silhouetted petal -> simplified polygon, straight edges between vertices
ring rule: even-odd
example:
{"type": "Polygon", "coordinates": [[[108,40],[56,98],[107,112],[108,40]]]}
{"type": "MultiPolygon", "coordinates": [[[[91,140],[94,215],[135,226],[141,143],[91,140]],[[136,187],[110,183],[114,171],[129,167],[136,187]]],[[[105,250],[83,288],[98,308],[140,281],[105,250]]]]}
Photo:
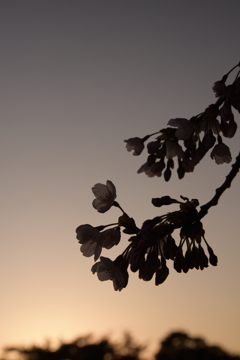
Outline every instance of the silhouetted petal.
{"type": "Polygon", "coordinates": [[[208,259],[205,253],[203,248],[199,245],[199,257],[200,269],[203,270],[203,269],[208,267],[208,259]]]}
{"type": "Polygon", "coordinates": [[[182,164],[181,159],[180,161],[179,159],[178,164],[179,165],[177,171],[179,179],[182,179],[183,178],[185,174],[185,170],[182,164]]]}
{"type": "Polygon", "coordinates": [[[144,148],[144,144],[143,139],[142,139],[138,137],[133,137],[135,138],[129,138],[128,140],[124,140],[125,143],[126,141],[126,147],[129,152],[132,151],[133,151],[133,155],[137,156],[141,154],[144,148]]]}
{"type": "Polygon", "coordinates": [[[135,272],[139,270],[142,265],[143,267],[143,265],[145,261],[145,255],[146,249],[142,247],[138,246],[136,247],[131,249],[130,255],[129,258],[130,267],[131,271],[135,272]]]}
{"type": "Polygon", "coordinates": [[[127,269],[129,264],[127,258],[123,256],[123,254],[119,255],[114,261],[115,265],[120,269],[124,278],[124,288],[126,287],[128,283],[129,275],[127,269]]]}
{"type": "Polygon", "coordinates": [[[164,173],[164,178],[167,183],[170,179],[171,177],[171,169],[169,168],[167,168],[164,173]]]}
{"type": "Polygon", "coordinates": [[[217,256],[215,255],[212,248],[208,245],[207,244],[208,251],[210,256],[209,259],[210,264],[214,266],[217,266],[218,260],[217,256]]]}
{"type": "Polygon", "coordinates": [[[181,146],[176,142],[174,141],[166,141],[166,157],[167,159],[171,159],[176,156],[182,159],[184,157],[184,153],[181,146]]]}
{"type": "Polygon", "coordinates": [[[234,117],[232,110],[231,105],[229,101],[225,101],[223,105],[220,110],[220,115],[222,122],[226,122],[231,121],[235,118],[234,117]]]}
{"type": "Polygon", "coordinates": [[[214,92],[216,97],[224,96],[226,93],[226,84],[225,86],[226,77],[223,77],[223,79],[219,81],[215,82],[212,88],[214,92]]]}
{"type": "Polygon", "coordinates": [[[218,143],[213,149],[210,155],[211,155],[211,158],[214,159],[217,164],[230,163],[232,159],[229,147],[223,143],[218,143]]]}
{"type": "Polygon", "coordinates": [[[158,150],[161,145],[161,143],[157,140],[158,141],[153,141],[148,143],[147,145],[147,149],[149,154],[155,154],[158,150]]]}
{"type": "Polygon", "coordinates": [[[166,236],[164,245],[163,246],[163,253],[165,258],[168,259],[174,260],[174,259],[176,255],[178,250],[178,246],[177,248],[174,238],[170,235],[169,235],[167,236],[166,236]]]}
{"type": "Polygon", "coordinates": [[[121,271],[117,265],[111,260],[108,258],[104,257],[100,257],[101,261],[96,263],[92,266],[92,269],[93,275],[96,271],[98,277],[100,281],[112,280],[113,282],[114,289],[120,291],[124,288],[126,282],[124,277],[121,271]]]}
{"type": "Polygon", "coordinates": [[[107,180],[106,185],[99,183],[95,184],[93,188],[92,189],[93,194],[97,197],[94,199],[92,204],[95,209],[100,213],[104,213],[110,209],[113,204],[115,199],[116,199],[116,189],[113,183],[109,180],[107,180]]]}
{"type": "Polygon", "coordinates": [[[101,253],[102,247],[100,241],[100,232],[89,224],[79,226],[76,230],[77,235],[76,237],[81,245],[80,250],[84,256],[89,257],[93,255],[94,255],[94,260],[96,261],[99,257],[101,253]]]}
{"type": "Polygon", "coordinates": [[[143,172],[150,177],[154,177],[156,175],[151,171],[151,167],[148,163],[147,161],[146,163],[145,163],[138,169],[137,173],[139,174],[143,172]]]}
{"type": "Polygon", "coordinates": [[[155,284],[156,286],[161,284],[165,281],[169,274],[169,270],[167,266],[166,267],[166,263],[162,257],[161,263],[162,262],[161,266],[156,272],[155,280],[155,284]]]}
{"type": "Polygon", "coordinates": [[[182,248],[179,248],[176,256],[174,260],[174,269],[178,272],[180,273],[182,271],[184,263],[184,258],[182,250],[182,248]]]}
{"type": "Polygon", "coordinates": [[[194,245],[192,249],[191,255],[192,261],[192,263],[195,269],[196,268],[198,270],[200,266],[199,256],[199,252],[198,248],[194,245]]]}
{"type": "Polygon", "coordinates": [[[109,249],[116,245],[120,242],[121,233],[119,227],[116,227],[118,228],[103,230],[100,234],[101,239],[100,239],[102,247],[109,249]]]}
{"type": "Polygon", "coordinates": [[[231,121],[227,123],[228,122],[222,122],[220,125],[221,130],[224,136],[228,138],[232,138],[235,134],[237,129],[237,123],[233,120],[231,120],[231,121]]]}
{"type": "Polygon", "coordinates": [[[158,257],[158,254],[154,251],[150,251],[147,256],[146,260],[139,270],[139,278],[144,280],[146,281],[150,281],[152,278],[154,274],[160,266],[160,261],[158,257]]]}
{"type": "Polygon", "coordinates": [[[184,257],[184,262],[183,271],[186,273],[189,269],[193,269],[194,267],[192,259],[192,254],[190,246],[187,249],[187,250],[184,257]]]}
{"type": "Polygon", "coordinates": [[[154,163],[151,167],[151,172],[157,176],[160,177],[162,174],[162,172],[165,167],[164,159],[161,159],[161,160],[154,163]]]}
{"type": "Polygon", "coordinates": [[[177,129],[175,133],[176,138],[179,140],[186,140],[192,136],[194,128],[192,123],[188,120],[184,118],[174,118],[176,119],[171,119],[168,121],[168,125],[175,127],[177,127],[177,129]]]}

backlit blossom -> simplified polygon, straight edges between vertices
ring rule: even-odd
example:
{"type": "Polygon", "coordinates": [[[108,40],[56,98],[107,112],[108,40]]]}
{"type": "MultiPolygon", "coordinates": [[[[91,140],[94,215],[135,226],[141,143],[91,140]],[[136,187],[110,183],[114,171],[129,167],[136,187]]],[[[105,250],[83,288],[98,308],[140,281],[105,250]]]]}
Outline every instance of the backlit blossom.
{"type": "Polygon", "coordinates": [[[222,79],[222,80],[215,82],[212,88],[214,92],[216,97],[224,96],[226,94],[226,90],[225,79],[222,79]]]}
{"type": "Polygon", "coordinates": [[[161,284],[165,281],[169,274],[169,269],[166,265],[166,262],[164,258],[162,258],[161,265],[156,272],[155,281],[155,285],[157,286],[161,284]]]}
{"type": "Polygon", "coordinates": [[[233,119],[232,121],[226,122],[222,122],[220,125],[221,130],[224,136],[230,138],[231,138],[235,135],[237,128],[237,124],[233,119]]]}
{"type": "Polygon", "coordinates": [[[158,151],[161,146],[161,143],[158,141],[151,141],[153,142],[149,142],[147,145],[147,149],[149,154],[154,154],[158,151]]]}
{"type": "Polygon", "coordinates": [[[93,255],[94,255],[94,260],[96,261],[99,257],[101,253],[102,247],[100,244],[100,232],[95,228],[88,224],[87,224],[79,226],[76,230],[77,235],[76,237],[81,245],[80,250],[84,256],[89,257],[93,255]]]}
{"type": "Polygon", "coordinates": [[[151,250],[147,255],[145,261],[139,270],[139,278],[144,280],[145,281],[150,281],[152,278],[154,274],[160,266],[160,262],[157,251],[151,250]]]}
{"type": "Polygon", "coordinates": [[[167,159],[171,159],[176,156],[181,159],[184,157],[184,153],[181,146],[177,143],[174,141],[166,141],[166,157],[167,159]]]}
{"type": "Polygon", "coordinates": [[[138,137],[134,137],[136,138],[129,138],[128,140],[124,140],[125,143],[126,141],[126,147],[129,152],[133,150],[133,155],[140,155],[142,152],[144,148],[144,144],[142,139],[138,137]]]}
{"type": "Polygon", "coordinates": [[[94,199],[92,204],[95,209],[99,212],[104,213],[110,209],[114,202],[116,198],[116,189],[113,183],[109,180],[107,180],[106,185],[99,183],[95,184],[93,188],[92,189],[93,194],[97,197],[94,199]]]}
{"type": "Polygon", "coordinates": [[[232,113],[231,103],[229,101],[225,101],[223,105],[220,110],[220,114],[222,122],[232,121],[234,118],[233,111],[232,113]]]}
{"type": "Polygon", "coordinates": [[[171,119],[168,121],[168,125],[175,127],[177,127],[177,129],[175,133],[176,138],[179,140],[187,140],[192,134],[194,130],[194,128],[191,122],[188,120],[184,118],[174,118],[176,119],[171,119]]]}
{"type": "Polygon", "coordinates": [[[212,159],[214,159],[217,164],[230,163],[232,159],[229,147],[223,143],[218,143],[220,144],[215,145],[210,155],[212,159]]]}
{"type": "Polygon", "coordinates": [[[101,281],[112,280],[113,282],[114,289],[117,291],[121,291],[126,285],[125,279],[123,274],[119,268],[113,261],[108,258],[104,257],[100,257],[100,262],[95,263],[92,267],[92,270],[91,268],[93,274],[97,272],[98,279],[101,281]]]}
{"type": "Polygon", "coordinates": [[[120,240],[121,235],[119,227],[114,229],[108,229],[100,233],[101,237],[101,244],[103,248],[109,249],[118,244],[120,240]]]}
{"type": "Polygon", "coordinates": [[[181,244],[178,249],[176,256],[174,260],[174,269],[181,274],[182,270],[185,274],[191,269],[203,270],[203,269],[208,267],[209,263],[214,266],[218,265],[217,264],[217,257],[214,253],[212,249],[208,244],[205,238],[205,230],[204,230],[201,222],[195,222],[182,227],[180,233],[181,240],[181,244]],[[207,256],[202,245],[204,242],[207,247],[209,258],[207,256]],[[184,249],[185,246],[186,252],[184,249]]]}
{"type": "Polygon", "coordinates": [[[151,167],[148,163],[147,161],[146,163],[145,163],[138,169],[137,173],[139,174],[143,172],[150,177],[154,177],[156,175],[151,171],[151,167]]]}

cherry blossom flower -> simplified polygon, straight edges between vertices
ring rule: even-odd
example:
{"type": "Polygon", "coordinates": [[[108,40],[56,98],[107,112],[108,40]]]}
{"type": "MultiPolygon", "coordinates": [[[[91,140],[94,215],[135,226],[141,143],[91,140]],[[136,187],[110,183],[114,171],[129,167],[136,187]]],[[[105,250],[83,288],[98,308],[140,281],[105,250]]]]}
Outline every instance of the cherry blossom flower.
{"type": "Polygon", "coordinates": [[[167,266],[166,267],[166,262],[164,258],[161,258],[161,265],[156,272],[155,281],[155,285],[157,286],[165,281],[169,274],[169,270],[167,266]]]}
{"type": "Polygon", "coordinates": [[[99,183],[95,184],[93,188],[92,189],[93,194],[97,197],[94,199],[92,204],[95,209],[100,213],[104,213],[109,210],[114,203],[114,202],[116,198],[116,189],[113,183],[109,180],[107,180],[106,185],[99,183]]]}
{"type": "Polygon", "coordinates": [[[157,141],[153,141],[148,143],[147,145],[147,149],[149,154],[154,154],[158,151],[161,146],[161,141],[160,143],[157,139],[157,141]]]}
{"type": "Polygon", "coordinates": [[[229,147],[223,143],[218,143],[220,144],[215,145],[210,155],[212,159],[214,159],[217,164],[230,163],[232,159],[229,147]]]}
{"type": "Polygon", "coordinates": [[[147,247],[145,246],[140,246],[137,246],[131,249],[129,257],[130,268],[132,272],[136,272],[137,271],[144,265],[145,259],[145,255],[147,247]]]}
{"type": "Polygon", "coordinates": [[[157,176],[160,177],[162,174],[162,172],[165,167],[164,159],[160,159],[162,160],[156,162],[156,163],[151,166],[151,172],[157,176]]]}
{"type": "Polygon", "coordinates": [[[229,101],[225,101],[223,105],[220,110],[220,114],[222,122],[232,121],[234,118],[233,111],[232,113],[231,103],[229,101]]]}
{"type": "Polygon", "coordinates": [[[114,288],[116,291],[120,291],[126,286],[126,282],[123,274],[120,269],[115,263],[115,262],[108,258],[104,257],[100,257],[101,261],[94,264],[91,269],[93,274],[97,272],[98,279],[101,281],[112,280],[114,288]]]}
{"type": "Polygon", "coordinates": [[[188,120],[184,118],[174,118],[176,119],[171,119],[168,121],[168,125],[175,127],[177,127],[177,129],[175,133],[176,138],[179,140],[187,140],[192,134],[194,130],[193,124],[188,120]]]}
{"type": "Polygon", "coordinates": [[[135,138],[129,138],[128,140],[124,140],[125,143],[126,141],[126,147],[129,152],[133,150],[133,155],[140,155],[142,152],[144,148],[144,144],[143,139],[142,139],[138,137],[133,137],[135,138]]]}
{"type": "Polygon", "coordinates": [[[181,159],[183,159],[184,155],[184,153],[181,146],[177,143],[174,141],[166,141],[166,157],[167,159],[171,159],[176,156],[181,159]]]}
{"type": "Polygon", "coordinates": [[[101,237],[101,244],[103,248],[109,249],[116,245],[120,242],[120,239],[121,235],[119,227],[118,228],[112,229],[108,229],[100,233],[101,237]]]}
{"type": "Polygon", "coordinates": [[[142,266],[140,267],[139,272],[139,278],[144,280],[145,281],[150,281],[152,278],[154,274],[158,269],[160,266],[160,261],[158,257],[158,253],[155,251],[151,249],[147,255],[146,259],[142,266]]]}
{"type": "Polygon", "coordinates": [[[225,79],[222,79],[222,80],[215,82],[212,88],[214,92],[216,97],[224,96],[226,93],[226,88],[227,90],[225,83],[225,79]]]}
{"type": "Polygon", "coordinates": [[[212,266],[217,266],[218,260],[218,259],[214,252],[213,253],[213,249],[207,244],[207,246],[209,254],[209,261],[212,266]]]}
{"type": "Polygon", "coordinates": [[[156,174],[151,171],[151,167],[148,163],[147,161],[146,163],[145,163],[138,169],[137,173],[139,174],[145,172],[145,174],[149,177],[154,177],[155,175],[156,174]]]}
{"type": "Polygon", "coordinates": [[[220,124],[220,128],[222,132],[225,137],[231,138],[235,135],[237,128],[237,123],[233,120],[232,120],[228,122],[223,122],[220,124]]]}
{"type": "Polygon", "coordinates": [[[88,224],[87,224],[79,226],[76,230],[77,236],[75,237],[79,240],[78,242],[83,245],[81,245],[80,250],[84,256],[89,257],[93,255],[94,255],[94,260],[96,261],[99,257],[101,253],[102,247],[100,244],[100,232],[95,228],[88,224]]]}
{"type": "Polygon", "coordinates": [[[209,263],[214,266],[218,265],[217,264],[217,257],[214,253],[212,249],[208,244],[205,238],[205,230],[204,230],[201,222],[195,222],[190,225],[184,226],[180,230],[181,243],[178,248],[176,255],[174,259],[174,269],[181,274],[182,270],[185,274],[191,269],[203,269],[208,267],[209,263]],[[202,246],[203,241],[206,244],[209,255],[209,259],[207,256],[202,246]],[[185,255],[183,245],[185,244],[186,248],[185,255]]]}

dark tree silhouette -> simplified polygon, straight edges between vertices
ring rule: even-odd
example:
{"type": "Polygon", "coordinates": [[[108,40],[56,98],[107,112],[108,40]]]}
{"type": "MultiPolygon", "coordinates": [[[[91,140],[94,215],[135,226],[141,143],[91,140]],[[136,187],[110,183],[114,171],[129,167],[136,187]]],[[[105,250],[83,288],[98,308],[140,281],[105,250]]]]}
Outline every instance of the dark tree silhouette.
{"type": "Polygon", "coordinates": [[[232,356],[219,347],[217,346],[211,346],[207,345],[205,341],[201,338],[195,337],[191,337],[184,332],[174,332],[165,338],[161,343],[159,352],[155,356],[155,360],[239,360],[240,358],[239,356],[232,356]]]}
{"type": "MultiPolygon", "coordinates": [[[[146,346],[135,342],[130,334],[126,333],[122,341],[117,344],[112,342],[106,338],[94,342],[90,336],[82,337],[78,338],[72,342],[68,343],[62,343],[55,351],[51,350],[49,346],[41,347],[34,346],[27,348],[17,347],[13,347],[5,349],[7,356],[0,360],[8,360],[8,354],[14,351],[18,354],[17,360],[93,360],[138,360],[142,359],[142,353],[146,346]]],[[[212,346],[207,344],[204,339],[197,337],[190,337],[186,332],[173,332],[160,342],[160,348],[154,356],[155,360],[240,360],[240,356],[235,356],[228,353],[218,346],[212,346]]]]}
{"type": "MultiPolygon", "coordinates": [[[[93,342],[90,336],[82,337],[78,338],[72,342],[62,344],[54,351],[49,348],[49,346],[43,347],[39,347],[33,346],[28,348],[12,347],[5,349],[6,353],[15,352],[24,360],[140,360],[140,354],[145,347],[136,343],[130,334],[126,332],[122,342],[118,344],[114,344],[105,338],[97,342],[93,342]]],[[[6,360],[6,358],[1,360],[6,360]]]]}

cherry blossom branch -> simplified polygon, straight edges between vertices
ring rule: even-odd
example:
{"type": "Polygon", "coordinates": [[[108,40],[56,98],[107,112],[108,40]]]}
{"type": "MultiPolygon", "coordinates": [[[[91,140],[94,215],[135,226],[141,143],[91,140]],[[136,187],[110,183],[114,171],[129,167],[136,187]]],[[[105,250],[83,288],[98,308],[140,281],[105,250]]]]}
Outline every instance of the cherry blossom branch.
{"type": "MultiPolygon", "coordinates": [[[[217,266],[218,259],[205,237],[205,232],[201,220],[208,212],[211,207],[217,205],[220,198],[227,188],[231,187],[232,182],[240,170],[240,151],[231,169],[222,185],[215,190],[215,194],[212,199],[198,209],[199,203],[197,199],[190,199],[182,196],[180,201],[167,196],[151,199],[155,208],[178,203],[180,210],[171,212],[144,221],[141,228],[137,227],[134,219],[127,214],[116,200],[117,195],[115,185],[108,179],[105,184],[98,183],[93,186],[92,191],[96,198],[92,202],[93,207],[100,213],[105,213],[113,206],[118,208],[122,213],[117,222],[106,225],[94,226],[87,224],[81,225],[75,230],[82,254],[87,257],[94,256],[95,263],[92,267],[92,273],[96,273],[100,281],[112,280],[114,289],[120,291],[128,285],[128,266],[132,272],[138,271],[139,278],[149,282],[155,274],[155,285],[163,284],[169,274],[167,260],[172,260],[174,269],[178,272],[186,273],[191,269],[204,269],[210,265],[217,266]],[[114,246],[119,244],[121,237],[121,232],[130,235],[129,244],[126,248],[114,261],[101,255],[102,249],[110,249],[114,246]],[[180,229],[178,244],[173,237],[173,233],[176,229],[180,229]]],[[[229,147],[223,143],[222,137],[233,138],[237,129],[237,124],[234,119],[233,108],[240,113],[240,69],[231,85],[226,84],[227,77],[233,70],[240,66],[240,62],[219,80],[215,82],[212,88],[217,99],[215,103],[208,106],[205,111],[189,119],[181,118],[170,119],[167,124],[171,126],[141,138],[136,137],[125,140],[127,150],[132,151],[135,156],[140,155],[150,137],[158,134],[155,140],[147,143],[148,158],[146,163],[141,166],[137,173],[144,172],[150,177],[163,175],[166,182],[170,180],[174,162],[173,158],[177,158],[178,166],[177,172],[179,179],[183,178],[185,173],[193,172],[195,167],[212,147],[210,156],[217,164],[230,163],[232,159],[229,147]]]]}
{"type": "Polygon", "coordinates": [[[232,169],[226,177],[226,179],[222,185],[218,188],[216,189],[216,193],[212,199],[207,203],[202,206],[201,205],[201,209],[198,214],[198,218],[199,220],[203,218],[208,212],[208,211],[212,206],[216,206],[221,196],[228,187],[229,189],[233,180],[236,176],[240,168],[240,151],[239,153],[234,164],[232,165],[232,169]]]}

